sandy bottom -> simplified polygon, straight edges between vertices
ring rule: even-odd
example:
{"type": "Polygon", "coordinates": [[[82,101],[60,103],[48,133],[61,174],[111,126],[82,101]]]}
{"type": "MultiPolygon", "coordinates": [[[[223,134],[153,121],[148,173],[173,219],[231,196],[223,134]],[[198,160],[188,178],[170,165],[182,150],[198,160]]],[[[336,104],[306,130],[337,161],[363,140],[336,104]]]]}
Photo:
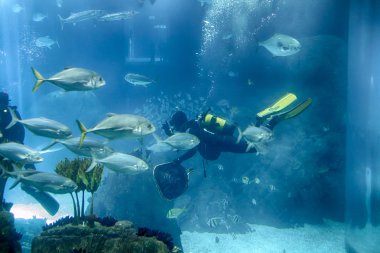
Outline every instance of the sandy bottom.
{"type": "Polygon", "coordinates": [[[246,253],[313,253],[324,253],[328,252],[341,253],[345,252],[344,244],[345,232],[345,224],[326,221],[324,225],[305,225],[304,227],[285,229],[279,229],[263,225],[250,225],[254,232],[243,234],[228,234],[202,233],[183,231],[181,238],[184,253],[218,253],[223,252],[246,253]],[[216,242],[216,237],[219,237],[219,243],[216,242]]]}

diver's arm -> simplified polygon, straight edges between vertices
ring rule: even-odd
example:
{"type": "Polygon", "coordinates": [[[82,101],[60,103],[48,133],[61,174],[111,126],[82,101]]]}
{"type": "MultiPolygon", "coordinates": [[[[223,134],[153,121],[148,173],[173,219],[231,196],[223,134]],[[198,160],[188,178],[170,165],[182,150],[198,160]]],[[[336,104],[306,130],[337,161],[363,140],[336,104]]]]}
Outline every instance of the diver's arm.
{"type": "Polygon", "coordinates": [[[197,150],[197,148],[192,148],[194,149],[189,150],[185,153],[175,160],[172,162],[176,163],[180,163],[179,164],[186,160],[190,159],[192,157],[196,154],[197,150]]]}

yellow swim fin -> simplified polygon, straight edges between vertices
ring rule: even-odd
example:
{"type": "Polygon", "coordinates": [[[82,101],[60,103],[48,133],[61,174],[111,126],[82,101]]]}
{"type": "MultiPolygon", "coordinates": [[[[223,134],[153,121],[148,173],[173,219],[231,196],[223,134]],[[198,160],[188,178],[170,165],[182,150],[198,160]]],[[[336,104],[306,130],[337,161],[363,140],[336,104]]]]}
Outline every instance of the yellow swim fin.
{"type": "Polygon", "coordinates": [[[282,110],[291,104],[297,99],[296,95],[292,93],[289,93],[277,100],[274,104],[258,113],[257,112],[256,119],[257,119],[256,126],[258,126],[268,117],[282,110]]]}
{"type": "Polygon", "coordinates": [[[268,117],[263,125],[270,129],[273,129],[275,125],[276,125],[280,122],[287,119],[292,118],[300,114],[309,107],[312,102],[312,100],[313,99],[309,98],[304,101],[293,108],[287,111],[278,113],[279,114],[272,115],[268,117]]]}
{"type": "Polygon", "coordinates": [[[274,104],[258,113],[257,112],[257,117],[262,118],[263,118],[276,112],[278,112],[282,110],[294,102],[297,98],[293,93],[288,93],[277,101],[274,104]]]}

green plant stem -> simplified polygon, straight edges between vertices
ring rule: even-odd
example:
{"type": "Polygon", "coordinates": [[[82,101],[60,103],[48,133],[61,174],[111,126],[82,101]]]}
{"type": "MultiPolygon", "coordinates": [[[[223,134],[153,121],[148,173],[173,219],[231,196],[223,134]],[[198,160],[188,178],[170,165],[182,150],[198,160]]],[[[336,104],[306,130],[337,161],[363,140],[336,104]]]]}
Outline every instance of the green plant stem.
{"type": "Polygon", "coordinates": [[[82,202],[81,217],[84,218],[85,217],[84,212],[84,204],[85,192],[86,191],[82,190],[82,202]]]}
{"type": "Polygon", "coordinates": [[[72,198],[74,210],[74,218],[77,218],[77,212],[76,205],[74,197],[72,193],[70,193],[70,194],[72,198]]]}
{"type": "Polygon", "coordinates": [[[93,213],[93,192],[91,192],[91,197],[90,210],[90,214],[92,217],[93,213]]]}
{"type": "Polygon", "coordinates": [[[77,207],[78,213],[78,218],[80,218],[80,204],[78,194],[78,192],[75,192],[76,198],[77,207]]]}

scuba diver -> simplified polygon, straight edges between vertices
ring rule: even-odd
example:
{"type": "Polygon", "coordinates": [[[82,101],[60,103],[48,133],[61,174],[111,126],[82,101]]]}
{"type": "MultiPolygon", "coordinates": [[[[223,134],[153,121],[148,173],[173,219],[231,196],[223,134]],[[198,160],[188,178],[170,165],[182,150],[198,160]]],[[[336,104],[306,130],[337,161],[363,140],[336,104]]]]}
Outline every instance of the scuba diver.
{"type": "MultiPolygon", "coordinates": [[[[200,141],[199,145],[185,153],[172,162],[158,165],[155,167],[154,172],[156,183],[162,195],[168,199],[174,199],[183,193],[187,188],[187,184],[188,176],[181,164],[184,161],[189,159],[195,155],[197,150],[205,160],[216,160],[222,152],[243,153],[261,153],[263,149],[262,144],[263,140],[257,142],[253,142],[244,137],[236,124],[231,124],[224,119],[211,114],[208,110],[195,119],[189,120],[183,111],[176,111],[171,117],[169,121],[164,123],[162,127],[166,134],[170,136],[177,132],[187,132],[196,136],[200,141]]],[[[281,121],[295,117],[301,113],[310,106],[312,100],[309,98],[290,109],[285,111],[297,98],[294,94],[288,93],[269,107],[257,113],[255,127],[271,136],[274,128],[281,121]]],[[[204,175],[206,178],[206,173],[204,169],[204,175]]]]}
{"type": "MultiPolygon", "coordinates": [[[[5,92],[1,91],[0,94],[0,143],[15,142],[23,144],[25,135],[25,130],[22,124],[18,122],[11,127],[7,128],[12,120],[11,109],[20,120],[21,118],[16,106],[9,106],[9,95],[5,92]]],[[[52,216],[56,214],[59,208],[59,204],[52,196],[45,192],[38,191],[37,189],[21,184],[21,189],[36,199],[44,208],[48,213],[52,216]]],[[[7,178],[0,178],[0,210],[2,210],[4,201],[3,197],[4,189],[6,184],[7,178]]],[[[3,160],[0,156],[0,162],[4,167],[8,168],[12,168],[12,164],[8,161],[3,160]]],[[[35,170],[34,164],[25,164],[24,169],[35,170]]]]}

